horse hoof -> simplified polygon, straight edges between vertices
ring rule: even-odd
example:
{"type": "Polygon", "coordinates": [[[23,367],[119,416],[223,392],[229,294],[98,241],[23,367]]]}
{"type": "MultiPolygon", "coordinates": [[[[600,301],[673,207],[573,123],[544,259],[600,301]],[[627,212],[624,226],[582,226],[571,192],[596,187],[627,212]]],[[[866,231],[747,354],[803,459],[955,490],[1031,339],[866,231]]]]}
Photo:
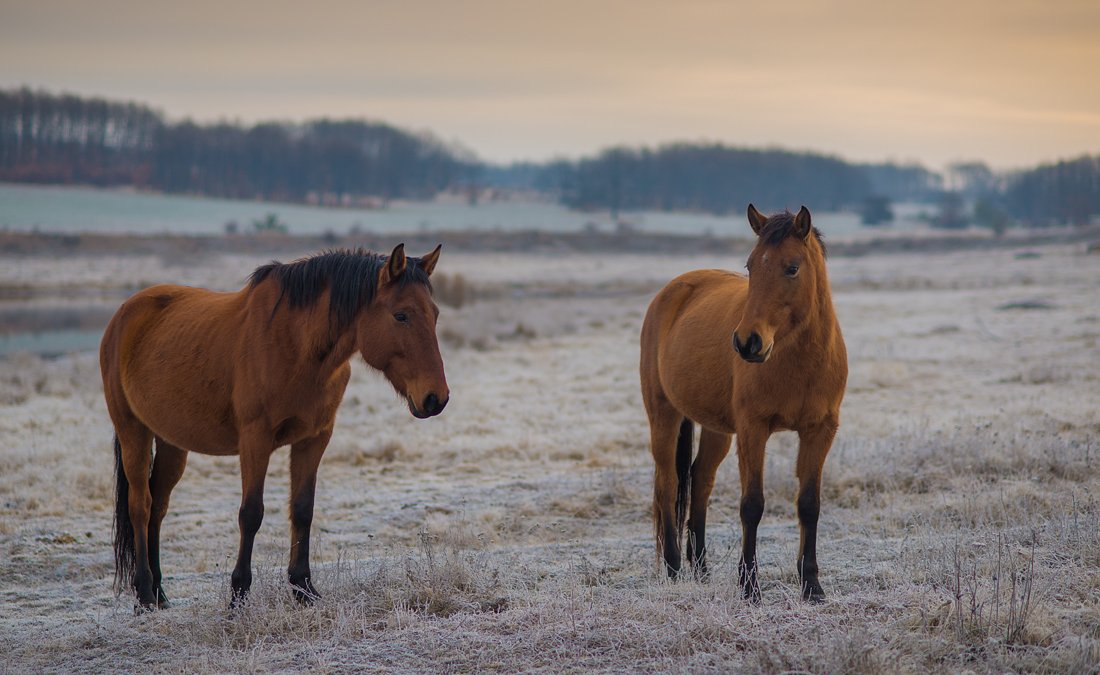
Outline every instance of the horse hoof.
{"type": "Polygon", "coordinates": [[[308,606],[314,604],[321,596],[314,586],[309,575],[290,575],[289,582],[294,597],[301,605],[308,606]]]}
{"type": "Polygon", "coordinates": [[[297,601],[304,606],[310,606],[317,602],[321,597],[318,591],[309,584],[308,588],[304,588],[297,586],[292,586],[292,593],[297,601]]]}
{"type": "Polygon", "coordinates": [[[745,601],[753,605],[761,605],[761,595],[759,587],[760,586],[755,585],[751,586],[747,586],[742,588],[742,596],[745,601]]]}
{"type": "Polygon", "coordinates": [[[248,596],[247,592],[234,591],[230,600],[229,607],[230,611],[235,611],[241,609],[246,602],[248,596]]]}
{"type": "Polygon", "coordinates": [[[818,581],[815,579],[802,582],[802,598],[804,601],[816,604],[824,602],[825,598],[825,593],[818,581]]]}

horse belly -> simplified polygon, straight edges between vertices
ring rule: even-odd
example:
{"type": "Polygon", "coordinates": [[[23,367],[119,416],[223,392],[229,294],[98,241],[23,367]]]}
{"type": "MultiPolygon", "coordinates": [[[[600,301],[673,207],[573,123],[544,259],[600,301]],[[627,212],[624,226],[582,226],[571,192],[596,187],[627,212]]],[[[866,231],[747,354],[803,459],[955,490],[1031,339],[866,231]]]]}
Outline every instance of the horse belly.
{"type": "Polygon", "coordinates": [[[142,387],[142,395],[128,396],[131,407],[138,418],[156,434],[177,447],[202,454],[231,455],[237,454],[238,437],[232,409],[227,397],[220,408],[215,400],[223,398],[203,391],[189,388],[179,388],[160,390],[150,387],[142,387]]]}
{"type": "Polygon", "coordinates": [[[234,368],[222,354],[211,351],[206,342],[184,331],[170,332],[148,334],[131,356],[123,370],[122,383],[128,403],[136,416],[157,435],[182,449],[205,454],[230,455],[237,453],[237,429],[231,394],[234,368]]]}
{"type": "Polygon", "coordinates": [[[744,277],[720,270],[698,270],[676,277],[656,296],[649,309],[643,329],[642,349],[649,352],[650,357],[643,356],[643,370],[647,361],[660,393],[683,415],[705,427],[724,433],[734,433],[734,418],[732,404],[734,350],[732,346],[732,335],[742,310],[747,281],[744,277]]]}
{"type": "Polygon", "coordinates": [[[732,347],[713,332],[691,334],[687,331],[673,330],[660,353],[659,369],[662,387],[666,396],[676,409],[695,422],[707,428],[724,433],[735,433],[732,399],[733,382],[732,375],[732,347]]]}

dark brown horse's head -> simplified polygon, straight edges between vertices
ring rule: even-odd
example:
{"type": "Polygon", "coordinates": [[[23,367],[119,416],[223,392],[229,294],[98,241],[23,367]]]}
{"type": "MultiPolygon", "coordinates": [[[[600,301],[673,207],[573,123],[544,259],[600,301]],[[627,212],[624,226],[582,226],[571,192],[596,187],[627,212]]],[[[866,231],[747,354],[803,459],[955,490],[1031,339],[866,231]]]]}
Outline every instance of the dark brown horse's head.
{"type": "Polygon", "coordinates": [[[413,415],[421,419],[440,414],[450,398],[436,334],[436,324],[439,310],[432,299],[430,285],[426,282],[438,262],[441,246],[421,258],[407,258],[402,244],[396,247],[380,269],[375,296],[358,318],[356,329],[357,347],[368,364],[382,372],[398,393],[405,398],[413,415]]]}
{"type": "Polygon", "coordinates": [[[825,264],[825,250],[818,231],[812,226],[810,212],[804,205],[796,215],[786,211],[766,218],[750,204],[748,208],[748,221],[759,238],[748,259],[749,283],[748,294],[742,319],[736,328],[732,339],[734,348],[745,361],[756,363],[765,362],[787,338],[797,334],[799,328],[809,317],[818,297],[818,281],[825,264]]]}

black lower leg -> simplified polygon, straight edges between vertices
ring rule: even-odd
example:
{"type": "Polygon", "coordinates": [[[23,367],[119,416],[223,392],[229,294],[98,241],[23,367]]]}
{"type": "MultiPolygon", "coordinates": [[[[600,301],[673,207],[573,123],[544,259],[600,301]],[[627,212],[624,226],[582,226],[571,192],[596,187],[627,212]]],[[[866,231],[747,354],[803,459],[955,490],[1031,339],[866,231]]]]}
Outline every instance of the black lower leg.
{"type": "Polygon", "coordinates": [[[758,582],[756,552],[757,532],[764,510],[764,498],[762,493],[752,493],[742,498],[740,509],[743,532],[743,540],[742,555],[739,566],[739,578],[743,596],[750,601],[759,602],[760,598],[760,591],[758,582]]]}
{"type": "Polygon", "coordinates": [[[797,507],[801,531],[801,541],[798,568],[802,598],[814,602],[818,602],[824,600],[824,592],[819,582],[816,549],[817,530],[820,508],[820,499],[817,489],[804,489],[799,496],[797,503],[797,507]]]}
{"type": "Polygon", "coordinates": [[[137,561],[137,567],[134,577],[134,587],[138,601],[141,610],[150,610],[155,607],[157,597],[155,591],[154,581],[152,573],[148,565],[148,558],[139,554],[137,561]]]}
{"type": "Polygon", "coordinates": [[[666,523],[663,529],[663,555],[667,573],[669,578],[674,579],[678,578],[681,567],[681,554],[679,536],[679,531],[671,521],[671,519],[666,519],[666,523]]]}
{"type": "Polygon", "coordinates": [[[158,609],[165,609],[169,605],[167,597],[163,589],[161,565],[160,560],[160,527],[154,516],[154,522],[150,523],[148,542],[149,556],[153,582],[153,591],[156,598],[156,602],[158,609]]]}
{"type": "Polygon", "coordinates": [[[237,562],[231,577],[234,605],[246,596],[252,584],[251,559],[255,536],[262,522],[264,511],[262,497],[245,499],[239,512],[239,523],[241,535],[240,547],[237,562]]]}
{"type": "Polygon", "coordinates": [[[310,533],[313,514],[314,499],[313,490],[309,489],[295,500],[291,508],[291,523],[294,540],[292,544],[292,559],[288,569],[288,579],[296,599],[303,604],[310,604],[321,596],[312,583],[309,560],[310,550],[310,533]]]}
{"type": "Polygon", "coordinates": [[[692,566],[694,575],[698,580],[705,581],[709,578],[706,556],[705,531],[705,520],[701,518],[692,518],[688,524],[687,559],[692,566]]]}

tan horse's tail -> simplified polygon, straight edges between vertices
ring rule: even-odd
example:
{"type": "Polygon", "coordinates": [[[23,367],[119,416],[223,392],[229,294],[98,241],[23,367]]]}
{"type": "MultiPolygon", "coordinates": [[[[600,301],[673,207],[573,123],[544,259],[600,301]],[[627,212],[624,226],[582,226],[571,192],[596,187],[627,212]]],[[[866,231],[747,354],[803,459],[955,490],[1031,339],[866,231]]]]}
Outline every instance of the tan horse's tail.
{"type": "Polygon", "coordinates": [[[125,474],[120,441],[116,433],[114,440],[114,449],[116,476],[116,496],[114,530],[115,573],[114,588],[117,595],[132,585],[136,557],[133,526],[129,514],[129,483],[125,474]]]}
{"type": "Polygon", "coordinates": [[[685,417],[681,423],[677,440],[676,459],[676,464],[678,483],[676,501],[676,522],[678,537],[682,535],[690,504],[691,467],[693,450],[693,422],[685,417]]]}

